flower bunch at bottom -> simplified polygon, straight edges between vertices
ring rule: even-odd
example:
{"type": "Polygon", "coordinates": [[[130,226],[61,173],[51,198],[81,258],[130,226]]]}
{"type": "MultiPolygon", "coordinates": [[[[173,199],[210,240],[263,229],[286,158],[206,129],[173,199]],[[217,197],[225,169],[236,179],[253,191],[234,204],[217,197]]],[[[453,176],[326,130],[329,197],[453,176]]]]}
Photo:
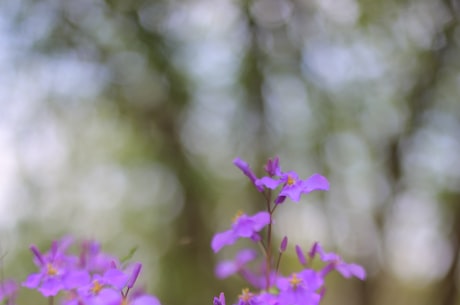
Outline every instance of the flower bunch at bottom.
{"type": "Polygon", "coordinates": [[[116,257],[101,251],[99,243],[92,241],[85,241],[80,244],[78,253],[71,253],[70,248],[74,240],[70,238],[65,238],[52,242],[51,249],[43,254],[34,244],[30,248],[38,271],[30,274],[21,286],[36,290],[49,299],[52,305],[56,296],[62,296],[60,302],[64,305],[161,305],[156,297],[145,293],[140,289],[135,289],[134,287],[143,265],[139,262],[123,266],[116,257]]]}

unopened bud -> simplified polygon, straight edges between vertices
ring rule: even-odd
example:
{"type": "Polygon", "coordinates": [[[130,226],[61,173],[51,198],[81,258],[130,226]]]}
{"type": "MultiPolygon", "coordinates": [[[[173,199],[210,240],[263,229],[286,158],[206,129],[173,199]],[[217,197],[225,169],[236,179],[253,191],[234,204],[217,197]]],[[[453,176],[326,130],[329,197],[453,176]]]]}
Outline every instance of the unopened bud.
{"type": "Polygon", "coordinates": [[[35,245],[31,245],[30,248],[29,248],[34,255],[42,266],[46,265],[45,264],[45,262],[41,253],[38,248],[35,245]]]}
{"type": "Polygon", "coordinates": [[[132,272],[131,276],[128,281],[127,283],[127,287],[130,289],[132,288],[137,279],[142,267],[142,264],[140,263],[136,263],[132,272]]]}
{"type": "Polygon", "coordinates": [[[302,265],[306,265],[307,264],[306,259],[300,246],[296,245],[295,248],[297,256],[299,261],[302,265]]]}
{"type": "Polygon", "coordinates": [[[281,253],[285,252],[286,248],[287,248],[288,240],[287,236],[285,236],[281,242],[279,250],[281,253]]]}

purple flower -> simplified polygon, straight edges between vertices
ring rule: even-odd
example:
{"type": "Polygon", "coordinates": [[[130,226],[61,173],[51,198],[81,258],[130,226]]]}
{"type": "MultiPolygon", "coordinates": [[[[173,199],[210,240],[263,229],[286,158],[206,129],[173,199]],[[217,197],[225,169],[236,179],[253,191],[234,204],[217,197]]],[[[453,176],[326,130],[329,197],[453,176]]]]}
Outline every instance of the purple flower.
{"type": "Polygon", "coordinates": [[[219,252],[224,246],[230,245],[236,242],[240,238],[250,238],[255,241],[259,241],[260,237],[257,232],[261,231],[266,225],[270,223],[271,219],[270,214],[264,211],[265,212],[259,212],[252,216],[248,216],[240,211],[234,219],[231,229],[226,231],[215,234],[210,245],[215,253],[219,252]]]}
{"type": "Polygon", "coordinates": [[[67,256],[61,251],[59,249],[57,242],[53,242],[52,248],[49,254],[42,255],[36,246],[32,245],[30,249],[35,256],[35,262],[41,270],[37,273],[31,273],[28,277],[22,284],[24,286],[32,289],[36,289],[46,297],[56,295],[59,291],[77,288],[88,283],[90,279],[89,275],[86,271],[75,269],[75,257],[67,256]]]}
{"type": "Polygon", "coordinates": [[[319,254],[322,261],[328,263],[322,271],[323,275],[329,274],[328,273],[333,270],[336,270],[346,278],[350,278],[350,277],[354,276],[362,280],[366,279],[366,274],[365,269],[361,266],[357,264],[353,263],[348,263],[344,262],[342,258],[337,254],[332,252],[326,253],[319,244],[320,243],[315,243],[312,248],[310,252],[310,256],[313,257],[317,253],[319,254]]]}
{"type": "Polygon", "coordinates": [[[243,173],[244,174],[249,178],[251,182],[255,185],[259,192],[262,192],[264,188],[256,184],[257,177],[252,170],[248,164],[244,161],[238,157],[234,159],[233,164],[239,168],[243,173]]]}
{"type": "Polygon", "coordinates": [[[318,305],[322,297],[316,292],[323,284],[323,280],[315,271],[307,269],[298,274],[294,273],[290,277],[286,278],[282,277],[277,280],[277,286],[280,291],[278,299],[280,305],[318,305]]]}
{"type": "Polygon", "coordinates": [[[255,182],[256,186],[265,187],[271,189],[276,189],[279,185],[283,185],[281,190],[276,199],[275,202],[277,204],[284,202],[285,198],[289,197],[292,201],[297,202],[299,201],[302,194],[306,194],[311,192],[315,190],[329,190],[329,183],[327,179],[319,174],[315,174],[305,180],[301,180],[296,172],[292,171],[286,172],[281,172],[278,168],[277,172],[280,178],[276,179],[271,177],[266,176],[256,180],[255,182]]]}
{"type": "MultiPolygon", "coordinates": [[[[141,263],[134,263],[131,268],[131,274],[129,275],[125,272],[116,268],[112,268],[108,270],[102,275],[94,274],[91,283],[82,287],[77,290],[79,297],[74,299],[79,300],[84,304],[93,305],[124,304],[122,298],[127,296],[127,292],[134,286],[142,267],[141,263]]],[[[134,299],[138,302],[155,302],[150,298],[139,298],[134,295],[129,297],[131,305],[134,299]]],[[[65,305],[74,305],[74,303],[68,303],[65,305]]],[[[143,296],[146,295],[142,293],[143,296]]]]}
{"type": "Polygon", "coordinates": [[[220,262],[217,266],[215,271],[217,278],[225,278],[243,270],[247,263],[253,260],[257,257],[257,251],[250,249],[243,249],[236,255],[235,260],[229,260],[220,262]]]}

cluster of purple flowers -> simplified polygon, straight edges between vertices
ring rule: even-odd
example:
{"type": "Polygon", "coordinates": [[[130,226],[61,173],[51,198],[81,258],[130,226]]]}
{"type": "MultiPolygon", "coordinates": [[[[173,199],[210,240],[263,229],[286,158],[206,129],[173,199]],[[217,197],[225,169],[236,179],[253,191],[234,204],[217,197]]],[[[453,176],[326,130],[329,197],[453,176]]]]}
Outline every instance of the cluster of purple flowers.
{"type": "Polygon", "coordinates": [[[34,244],[29,248],[33,254],[35,264],[38,268],[38,272],[30,274],[21,286],[36,290],[49,299],[50,303],[54,303],[54,299],[59,293],[62,305],[161,305],[156,297],[145,293],[140,289],[133,289],[142,267],[142,263],[134,263],[124,266],[117,258],[102,251],[99,244],[94,241],[84,241],[79,245],[77,255],[70,252],[73,242],[72,238],[65,238],[58,241],[53,241],[50,250],[43,254],[34,244]]]}
{"type": "MultiPolygon", "coordinates": [[[[295,245],[295,251],[303,269],[286,277],[278,271],[282,254],[287,250],[288,238],[284,237],[277,250],[273,252],[272,237],[273,217],[275,210],[289,198],[292,202],[298,202],[302,195],[317,190],[329,190],[329,181],[324,177],[316,173],[303,181],[295,171],[282,172],[277,157],[267,161],[265,168],[266,176],[258,178],[246,162],[238,158],[233,163],[247,176],[258,191],[263,194],[266,202],[265,209],[251,216],[239,211],[234,218],[230,229],[214,235],[210,246],[215,253],[225,247],[233,244],[243,237],[261,245],[263,261],[256,270],[249,268],[249,264],[260,256],[258,252],[252,249],[244,249],[238,252],[234,260],[220,262],[215,269],[218,278],[225,278],[238,273],[254,288],[252,292],[246,287],[239,296],[236,305],[318,305],[325,294],[325,278],[331,271],[337,271],[346,278],[355,277],[364,280],[366,276],[365,270],[360,265],[345,263],[339,255],[325,252],[319,243],[315,243],[306,254],[299,245],[295,245]],[[319,270],[312,269],[312,262],[317,256],[323,263],[319,270]]],[[[134,287],[142,267],[140,262],[128,264],[101,250],[99,243],[87,240],[77,244],[71,237],[51,242],[51,248],[46,252],[42,252],[34,245],[30,246],[34,262],[38,270],[27,277],[22,286],[38,291],[53,305],[56,297],[60,297],[60,304],[65,305],[161,305],[156,297],[145,293],[142,289],[134,287]]],[[[18,286],[13,280],[4,280],[0,285],[0,301],[8,305],[15,305],[18,286]]],[[[214,305],[226,305],[225,297],[223,293],[214,298],[214,305]]]]}
{"type": "MultiPolygon", "coordinates": [[[[295,245],[295,251],[303,269],[288,276],[283,276],[279,271],[279,265],[282,254],[287,250],[288,238],[284,237],[277,251],[277,259],[275,259],[272,247],[272,233],[273,215],[276,209],[288,198],[297,203],[302,195],[317,190],[329,190],[329,181],[317,173],[304,180],[300,179],[297,173],[293,171],[283,172],[276,157],[267,161],[265,168],[266,176],[258,178],[247,163],[239,158],[234,160],[234,164],[247,176],[258,191],[262,193],[266,201],[265,210],[250,216],[241,212],[237,213],[229,230],[215,234],[211,243],[211,247],[215,253],[219,252],[223,247],[234,244],[239,239],[246,238],[260,244],[264,260],[256,271],[248,267],[248,263],[258,258],[258,252],[251,249],[242,249],[236,256],[234,260],[220,262],[216,268],[216,275],[220,278],[225,278],[234,274],[240,274],[254,289],[253,293],[246,287],[238,298],[237,305],[318,305],[325,294],[325,278],[330,272],[335,270],[345,277],[356,277],[364,281],[366,274],[364,268],[356,264],[344,262],[340,256],[334,253],[328,253],[323,250],[319,243],[314,243],[306,255],[299,245],[295,245]],[[311,263],[317,256],[323,263],[322,269],[318,270],[311,269],[311,263]],[[276,196],[272,196],[274,190],[278,190],[276,196]],[[260,234],[264,229],[266,234],[260,234]]],[[[226,305],[225,296],[222,292],[218,297],[214,297],[214,305],[226,305]]]]}

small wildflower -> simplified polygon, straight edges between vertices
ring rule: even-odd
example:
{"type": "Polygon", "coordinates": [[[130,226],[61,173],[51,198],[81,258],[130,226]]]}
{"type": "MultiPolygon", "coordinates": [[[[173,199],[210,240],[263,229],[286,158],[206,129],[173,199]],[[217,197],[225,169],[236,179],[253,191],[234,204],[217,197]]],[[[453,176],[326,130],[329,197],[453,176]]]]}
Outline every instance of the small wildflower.
{"type": "Polygon", "coordinates": [[[32,289],[36,289],[46,297],[55,295],[62,290],[73,289],[79,287],[88,283],[90,279],[89,274],[83,270],[76,269],[74,257],[65,255],[59,248],[57,242],[53,242],[50,253],[43,255],[34,244],[30,248],[31,252],[34,254],[36,263],[40,269],[40,272],[30,274],[22,284],[24,286],[32,289]]]}
{"type": "Polygon", "coordinates": [[[231,229],[226,231],[215,234],[210,245],[215,253],[219,252],[224,246],[230,245],[236,242],[240,238],[250,238],[255,241],[260,240],[260,236],[257,232],[261,231],[265,226],[269,224],[271,220],[270,213],[263,211],[256,214],[252,216],[248,216],[245,214],[238,214],[233,223],[231,229]]]}
{"type": "Polygon", "coordinates": [[[346,278],[349,278],[353,276],[357,277],[359,279],[363,280],[366,278],[366,274],[365,269],[361,266],[357,264],[353,263],[348,263],[344,262],[342,258],[337,254],[332,252],[326,253],[319,244],[320,243],[315,243],[311,252],[315,251],[315,253],[319,253],[321,260],[329,264],[323,269],[322,273],[325,275],[329,273],[330,271],[335,270],[339,272],[343,276],[346,278]]]}

